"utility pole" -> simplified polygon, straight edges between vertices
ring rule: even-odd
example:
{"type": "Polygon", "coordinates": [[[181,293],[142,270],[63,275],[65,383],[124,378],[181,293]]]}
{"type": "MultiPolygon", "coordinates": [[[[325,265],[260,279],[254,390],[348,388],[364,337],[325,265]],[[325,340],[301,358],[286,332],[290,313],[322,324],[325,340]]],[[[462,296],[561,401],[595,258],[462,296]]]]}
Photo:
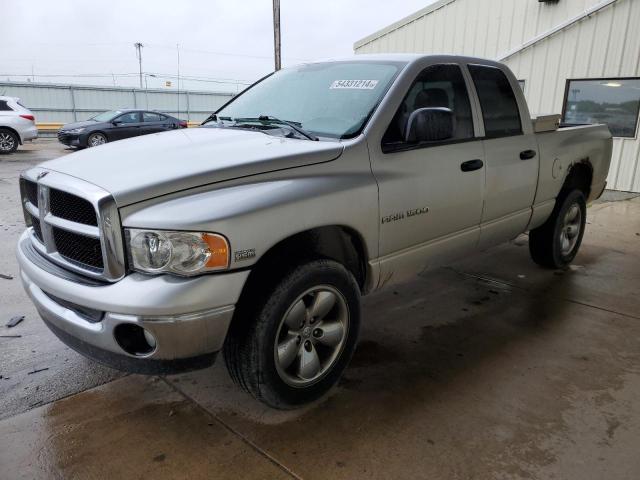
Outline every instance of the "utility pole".
{"type": "Polygon", "coordinates": [[[273,0],[273,17],[274,39],[275,70],[277,71],[281,69],[281,45],[280,22],[280,0],[273,0]]]}
{"type": "Polygon", "coordinates": [[[177,54],[177,90],[178,94],[177,97],[178,117],[180,116],[180,61],[179,44],[176,44],[177,54]]]}
{"type": "Polygon", "coordinates": [[[140,87],[142,90],[143,86],[143,82],[142,65],[142,52],[143,44],[139,42],[138,42],[134,44],[134,45],[139,63],[139,71],[140,87]]]}

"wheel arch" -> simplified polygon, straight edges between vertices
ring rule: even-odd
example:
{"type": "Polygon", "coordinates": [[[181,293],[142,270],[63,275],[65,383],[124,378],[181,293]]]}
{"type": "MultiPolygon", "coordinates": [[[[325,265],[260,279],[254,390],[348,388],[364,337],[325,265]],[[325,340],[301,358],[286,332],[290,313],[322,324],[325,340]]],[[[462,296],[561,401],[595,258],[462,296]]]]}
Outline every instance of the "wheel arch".
{"type": "Polygon", "coordinates": [[[368,276],[367,267],[367,251],[363,236],[353,228],[342,225],[329,225],[312,228],[293,234],[280,241],[267,250],[253,267],[253,273],[262,269],[266,266],[277,270],[276,264],[286,268],[293,264],[297,264],[301,262],[323,258],[333,260],[340,263],[352,273],[362,291],[365,287],[368,276]]]}
{"type": "Polygon", "coordinates": [[[570,165],[561,189],[561,193],[567,193],[575,189],[581,190],[586,198],[589,198],[592,186],[594,170],[589,158],[585,158],[570,165]]]}
{"type": "Polygon", "coordinates": [[[18,141],[19,145],[23,145],[23,141],[21,136],[18,131],[11,127],[7,126],[0,126],[0,131],[2,130],[6,130],[14,134],[18,139],[18,141]]]}
{"type": "Polygon", "coordinates": [[[277,243],[267,250],[251,268],[251,272],[245,283],[238,303],[242,304],[247,297],[264,291],[264,285],[269,284],[276,278],[282,275],[294,265],[318,259],[330,259],[342,264],[354,277],[362,293],[366,293],[370,273],[367,267],[368,254],[363,236],[353,228],[341,225],[329,225],[309,229],[291,235],[277,243]]]}

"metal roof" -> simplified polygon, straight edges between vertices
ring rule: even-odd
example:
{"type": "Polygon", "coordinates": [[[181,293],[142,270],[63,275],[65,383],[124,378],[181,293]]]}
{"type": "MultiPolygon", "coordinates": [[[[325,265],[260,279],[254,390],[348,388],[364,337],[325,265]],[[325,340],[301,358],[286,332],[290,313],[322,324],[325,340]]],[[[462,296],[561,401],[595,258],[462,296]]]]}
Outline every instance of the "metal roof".
{"type": "Polygon", "coordinates": [[[358,48],[401,27],[429,14],[454,2],[456,0],[440,0],[398,21],[359,40],[354,43],[354,49],[358,48]]]}

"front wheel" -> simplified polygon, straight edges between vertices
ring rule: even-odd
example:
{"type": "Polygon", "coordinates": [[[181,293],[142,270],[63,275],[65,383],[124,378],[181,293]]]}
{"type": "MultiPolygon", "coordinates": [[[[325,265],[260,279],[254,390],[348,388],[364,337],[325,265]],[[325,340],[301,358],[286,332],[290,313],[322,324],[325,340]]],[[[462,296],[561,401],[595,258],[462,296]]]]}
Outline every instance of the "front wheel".
{"type": "Polygon", "coordinates": [[[562,268],[569,264],[575,257],[580,247],[585,230],[586,220],[586,201],[583,193],[579,189],[561,194],[549,219],[541,226],[531,231],[529,235],[529,248],[532,259],[541,266],[552,268],[562,268]]]}
{"type": "Polygon", "coordinates": [[[93,147],[101,145],[107,143],[107,139],[105,135],[101,133],[93,133],[88,137],[87,142],[88,147],[93,147]]]}
{"type": "Polygon", "coordinates": [[[335,384],[346,367],[354,351],[358,335],[360,319],[360,294],[355,279],[341,264],[327,260],[316,260],[297,267],[284,276],[269,295],[253,309],[253,313],[240,314],[234,321],[224,351],[226,364],[234,381],[257,399],[272,407],[282,409],[293,408],[320,398],[335,384]]]}

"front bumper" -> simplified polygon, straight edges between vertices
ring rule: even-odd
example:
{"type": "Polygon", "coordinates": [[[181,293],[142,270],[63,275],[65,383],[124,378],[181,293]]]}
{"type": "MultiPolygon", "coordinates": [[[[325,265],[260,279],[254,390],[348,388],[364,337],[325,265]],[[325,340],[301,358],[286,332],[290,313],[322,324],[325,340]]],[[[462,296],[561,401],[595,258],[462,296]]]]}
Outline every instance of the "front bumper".
{"type": "Polygon", "coordinates": [[[97,284],[65,271],[63,276],[58,266],[49,262],[36,251],[30,251],[27,231],[19,241],[17,252],[23,286],[47,325],[63,342],[88,357],[122,370],[140,373],[169,373],[206,367],[214,361],[216,352],[221,349],[239,297],[249,272],[209,275],[186,279],[165,275],[152,277],[134,273],[115,283],[97,284]],[[142,354],[130,354],[122,347],[122,338],[117,338],[116,328],[124,324],[136,325],[147,331],[156,342],[152,351],[142,354]]]}
{"type": "Polygon", "coordinates": [[[64,132],[60,131],[57,135],[58,140],[65,145],[70,146],[81,146],[80,134],[71,134],[64,132]]]}

